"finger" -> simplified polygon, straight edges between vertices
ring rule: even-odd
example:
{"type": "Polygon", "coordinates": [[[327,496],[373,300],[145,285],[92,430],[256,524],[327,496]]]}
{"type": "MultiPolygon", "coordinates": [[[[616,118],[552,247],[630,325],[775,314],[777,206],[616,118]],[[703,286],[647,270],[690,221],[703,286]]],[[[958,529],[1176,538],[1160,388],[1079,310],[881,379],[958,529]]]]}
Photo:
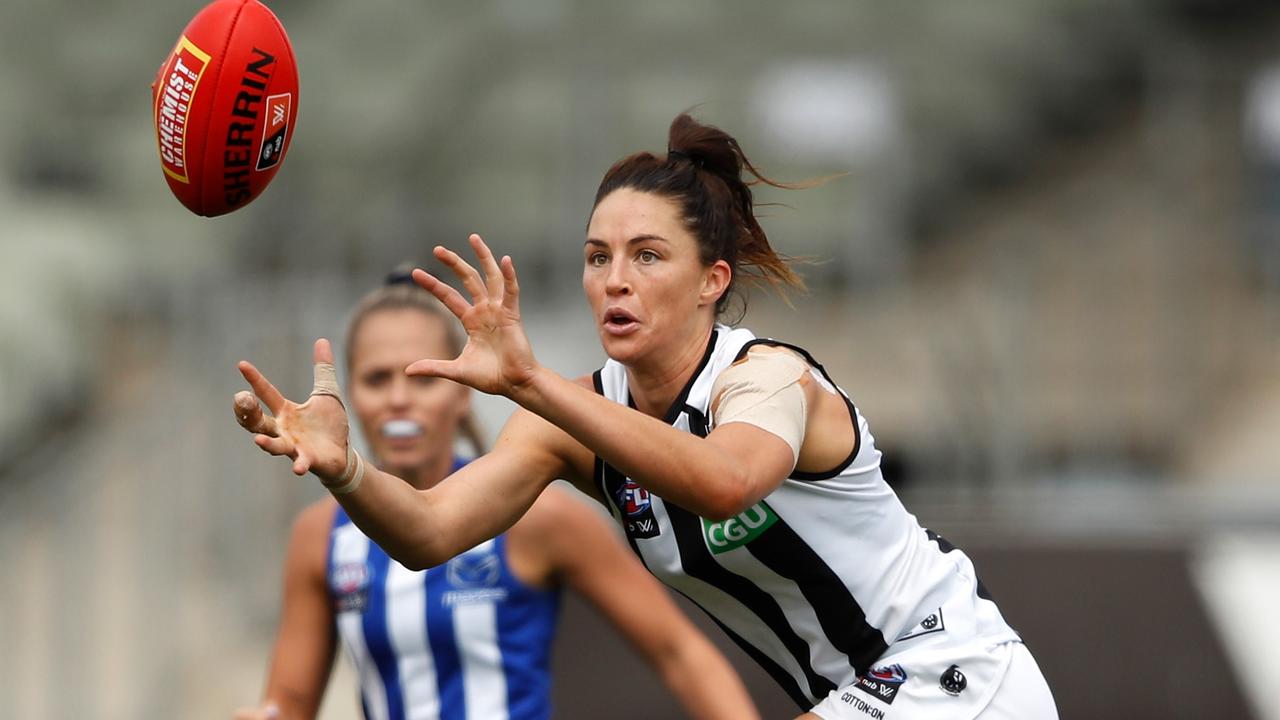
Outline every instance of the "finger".
{"type": "Polygon", "coordinates": [[[264,715],[266,720],[278,720],[280,713],[278,705],[271,703],[264,707],[264,715]]]}
{"type": "Polygon", "coordinates": [[[472,307],[456,289],[441,281],[425,271],[420,269],[414,269],[411,274],[416,284],[431,293],[439,300],[459,319],[472,307]]]}
{"type": "Polygon", "coordinates": [[[314,380],[311,396],[323,395],[332,397],[345,407],[338,382],[334,365],[332,350],[327,339],[321,338],[316,341],[313,352],[314,364],[313,376],[314,380]]]}
{"type": "Polygon", "coordinates": [[[458,255],[452,251],[442,246],[436,246],[433,253],[437,259],[451,269],[462,282],[465,288],[472,296],[473,303],[477,304],[488,299],[486,288],[478,271],[470,265],[458,255]]]}
{"type": "Polygon", "coordinates": [[[294,474],[300,476],[305,475],[312,465],[311,457],[303,450],[299,449],[297,455],[294,459],[292,467],[294,474]]]}
{"type": "Polygon", "coordinates": [[[238,368],[257,396],[273,414],[277,414],[285,403],[285,397],[265,377],[257,368],[247,361],[242,361],[238,364],[238,368]]]}
{"type": "Polygon", "coordinates": [[[273,456],[286,456],[292,458],[296,457],[296,451],[292,442],[282,437],[273,437],[262,434],[256,434],[253,439],[256,445],[273,456]]]}
{"type": "Polygon", "coordinates": [[[263,434],[274,437],[279,435],[275,419],[264,414],[257,398],[250,391],[240,391],[234,396],[233,403],[234,411],[238,424],[250,432],[263,434]]]}
{"type": "Polygon", "coordinates": [[[503,256],[501,264],[501,268],[504,285],[503,305],[506,310],[518,317],[519,313],[519,286],[514,264],[510,256],[503,256]]]}
{"type": "Polygon", "coordinates": [[[469,236],[469,242],[479,261],[480,266],[484,274],[484,280],[488,296],[491,298],[502,297],[503,285],[503,276],[491,251],[479,235],[474,233],[469,236]]]}
{"type": "Polygon", "coordinates": [[[459,373],[460,367],[456,360],[422,359],[415,362],[406,367],[405,374],[412,376],[419,375],[423,376],[438,377],[461,382],[459,373]]]}

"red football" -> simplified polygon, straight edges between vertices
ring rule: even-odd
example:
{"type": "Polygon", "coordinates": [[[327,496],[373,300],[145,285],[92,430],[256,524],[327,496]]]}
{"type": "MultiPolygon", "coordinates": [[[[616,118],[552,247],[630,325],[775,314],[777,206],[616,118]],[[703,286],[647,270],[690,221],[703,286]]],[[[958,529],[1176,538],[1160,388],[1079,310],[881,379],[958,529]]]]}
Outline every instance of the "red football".
{"type": "Polygon", "coordinates": [[[215,0],[199,12],[186,27],[171,54],[165,59],[152,86],[155,128],[162,168],[172,192],[193,213],[211,217],[234,211],[256,198],[276,174],[290,145],[298,104],[298,84],[296,63],[290,42],[278,18],[258,0],[215,0]]]}

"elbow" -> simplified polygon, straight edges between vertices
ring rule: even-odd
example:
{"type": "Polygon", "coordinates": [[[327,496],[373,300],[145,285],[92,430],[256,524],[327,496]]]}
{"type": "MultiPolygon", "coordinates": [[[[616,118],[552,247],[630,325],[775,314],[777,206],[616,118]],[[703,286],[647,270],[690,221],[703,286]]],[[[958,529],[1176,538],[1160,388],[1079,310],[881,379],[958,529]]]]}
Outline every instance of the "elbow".
{"type": "Polygon", "coordinates": [[[705,518],[714,522],[722,521],[738,515],[746,510],[754,501],[749,474],[743,470],[737,470],[727,475],[722,474],[715,479],[713,483],[705,486],[715,488],[713,492],[709,493],[701,513],[705,518]]]}
{"type": "Polygon", "coordinates": [[[413,545],[399,547],[395,551],[387,550],[389,556],[410,571],[423,571],[437,566],[449,560],[451,556],[445,554],[441,549],[437,548],[426,542],[421,542],[413,545]]]}

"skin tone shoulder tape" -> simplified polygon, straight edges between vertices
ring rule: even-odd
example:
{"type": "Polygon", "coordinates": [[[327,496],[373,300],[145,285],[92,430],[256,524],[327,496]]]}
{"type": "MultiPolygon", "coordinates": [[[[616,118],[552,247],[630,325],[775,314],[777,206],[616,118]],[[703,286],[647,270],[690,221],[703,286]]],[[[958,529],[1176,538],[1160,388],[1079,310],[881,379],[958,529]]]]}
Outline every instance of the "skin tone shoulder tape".
{"type": "Polygon", "coordinates": [[[793,468],[804,437],[807,415],[807,401],[800,380],[809,370],[808,364],[789,351],[763,347],[752,347],[746,357],[720,374],[712,386],[712,413],[714,427],[735,421],[750,424],[781,438],[793,451],[793,468]]]}

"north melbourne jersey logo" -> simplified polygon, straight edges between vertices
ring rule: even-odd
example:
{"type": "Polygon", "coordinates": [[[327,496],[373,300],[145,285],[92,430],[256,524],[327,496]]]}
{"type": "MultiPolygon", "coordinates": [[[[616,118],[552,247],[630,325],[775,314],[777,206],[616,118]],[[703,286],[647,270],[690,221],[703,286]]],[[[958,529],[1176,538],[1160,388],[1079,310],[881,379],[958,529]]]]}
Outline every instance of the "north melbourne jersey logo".
{"type": "Polygon", "coordinates": [[[900,687],[907,680],[907,674],[900,664],[894,664],[873,669],[857,679],[855,686],[864,692],[887,704],[892,704],[900,687]]]}
{"type": "Polygon", "coordinates": [[[444,592],[440,601],[447,607],[466,605],[499,603],[505,601],[508,595],[508,590],[499,584],[501,577],[501,561],[494,551],[492,543],[487,543],[452,558],[446,565],[446,580],[453,589],[444,592]]]}

